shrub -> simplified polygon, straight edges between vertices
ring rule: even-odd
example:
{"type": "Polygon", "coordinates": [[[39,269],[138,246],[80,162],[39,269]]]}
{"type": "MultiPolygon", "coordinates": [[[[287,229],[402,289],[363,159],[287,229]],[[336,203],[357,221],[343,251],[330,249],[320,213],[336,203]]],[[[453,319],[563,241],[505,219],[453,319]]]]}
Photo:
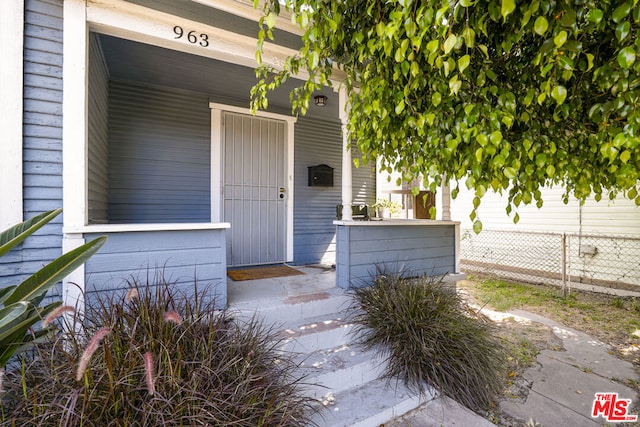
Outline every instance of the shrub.
{"type": "Polygon", "coordinates": [[[4,414],[5,423],[68,426],[149,426],[168,425],[300,426],[308,423],[311,401],[299,392],[300,379],[294,375],[296,366],[290,357],[276,351],[279,344],[273,331],[254,319],[242,324],[235,322],[228,311],[214,312],[213,300],[206,291],[195,289],[192,295],[178,293],[170,283],[164,283],[154,287],[134,283],[128,294],[103,298],[88,308],[79,332],[71,332],[36,346],[34,357],[24,359],[22,372],[12,372],[5,383],[4,414]]]}
{"type": "Polygon", "coordinates": [[[463,303],[453,285],[448,285],[437,279],[426,277],[406,279],[396,275],[379,272],[372,285],[355,289],[354,318],[358,340],[366,349],[372,349],[382,355],[388,363],[385,374],[387,378],[399,378],[409,387],[423,393],[427,384],[434,386],[440,392],[474,410],[486,409],[502,390],[502,377],[506,364],[506,354],[489,320],[477,314],[463,303]]]}

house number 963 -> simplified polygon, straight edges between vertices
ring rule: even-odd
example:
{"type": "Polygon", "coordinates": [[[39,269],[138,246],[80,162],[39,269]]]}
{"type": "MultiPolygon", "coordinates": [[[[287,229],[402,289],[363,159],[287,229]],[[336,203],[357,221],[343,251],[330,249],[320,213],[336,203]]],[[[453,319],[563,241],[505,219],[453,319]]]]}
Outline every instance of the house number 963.
{"type": "Polygon", "coordinates": [[[203,47],[209,47],[209,38],[207,34],[203,33],[198,33],[197,31],[193,30],[186,33],[184,29],[180,26],[175,25],[173,31],[176,36],[174,39],[180,39],[184,36],[189,43],[194,44],[198,44],[203,47]]]}

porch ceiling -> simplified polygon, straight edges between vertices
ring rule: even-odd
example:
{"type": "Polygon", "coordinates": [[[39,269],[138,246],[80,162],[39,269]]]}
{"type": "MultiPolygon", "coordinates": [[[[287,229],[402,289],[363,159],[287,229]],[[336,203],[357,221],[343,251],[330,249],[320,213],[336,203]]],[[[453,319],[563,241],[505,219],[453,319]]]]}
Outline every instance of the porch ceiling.
{"type": "MultiPolygon", "coordinates": [[[[111,79],[187,90],[207,94],[213,101],[237,106],[248,107],[251,88],[256,80],[253,69],[221,61],[105,35],[100,35],[100,41],[105,61],[111,79]]],[[[338,109],[338,95],[328,88],[319,93],[328,97],[327,106],[321,108],[311,105],[307,114],[309,118],[334,121],[339,120],[338,109]]],[[[294,86],[294,81],[289,81],[279,90],[271,94],[269,111],[285,114],[291,114],[289,93],[294,86]]]]}

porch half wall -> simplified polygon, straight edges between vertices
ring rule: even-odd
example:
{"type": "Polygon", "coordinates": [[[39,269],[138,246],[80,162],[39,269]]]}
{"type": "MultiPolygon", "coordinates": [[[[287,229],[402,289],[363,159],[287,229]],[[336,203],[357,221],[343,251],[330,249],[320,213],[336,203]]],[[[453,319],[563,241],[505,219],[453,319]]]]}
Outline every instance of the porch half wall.
{"type": "Polygon", "coordinates": [[[356,222],[336,221],[337,237],[337,286],[344,288],[360,287],[370,284],[378,268],[388,273],[399,273],[406,276],[448,276],[455,281],[455,275],[459,274],[458,259],[459,245],[457,244],[459,223],[423,220],[385,220],[356,222]]]}
{"type": "Polygon", "coordinates": [[[220,309],[226,306],[227,285],[226,272],[226,229],[199,229],[197,230],[174,230],[114,232],[85,234],[86,241],[90,241],[100,236],[108,236],[107,243],[85,264],[85,290],[86,302],[90,304],[96,299],[98,293],[107,291],[124,293],[128,291],[131,283],[136,282],[143,287],[147,282],[153,287],[166,282],[175,290],[192,296],[195,284],[201,290],[208,289],[208,297],[215,298],[215,306],[220,309]]]}

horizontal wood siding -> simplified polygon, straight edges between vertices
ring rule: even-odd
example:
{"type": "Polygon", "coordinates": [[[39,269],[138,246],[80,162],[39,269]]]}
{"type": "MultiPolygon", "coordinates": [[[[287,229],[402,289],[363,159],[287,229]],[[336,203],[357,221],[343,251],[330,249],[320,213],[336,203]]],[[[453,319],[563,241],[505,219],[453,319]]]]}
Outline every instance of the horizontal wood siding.
{"type": "Polygon", "coordinates": [[[109,158],[108,135],[108,116],[109,94],[108,90],[109,76],[102,52],[98,36],[94,33],[90,33],[89,43],[88,114],[88,213],[89,223],[108,223],[108,218],[109,158]]]}
{"type": "MultiPolygon", "coordinates": [[[[586,234],[627,235],[636,237],[640,237],[640,206],[637,206],[634,201],[620,197],[612,201],[605,198],[598,202],[591,198],[587,200],[582,207],[581,218],[581,233],[586,234]]],[[[635,256],[640,258],[640,252],[635,256]]]]}
{"type": "Polygon", "coordinates": [[[344,287],[348,287],[350,283],[350,266],[349,227],[336,227],[336,260],[340,260],[336,264],[336,285],[344,287]]]}
{"type": "MultiPolygon", "coordinates": [[[[62,0],[25,0],[25,7],[23,147],[24,218],[26,219],[42,212],[62,206],[62,13],[62,0]]],[[[61,254],[62,217],[59,216],[32,236],[9,254],[0,259],[0,287],[19,282],[61,254]]],[[[55,289],[53,293],[59,293],[59,289],[55,289]]]]}
{"type": "Polygon", "coordinates": [[[362,286],[370,281],[378,266],[393,272],[405,272],[411,275],[420,275],[439,276],[455,272],[455,229],[453,225],[431,226],[385,226],[376,224],[369,226],[337,226],[337,238],[339,242],[339,250],[337,278],[338,285],[342,287],[362,286]]]}
{"type": "Polygon", "coordinates": [[[206,95],[155,87],[153,88],[111,81],[110,86],[109,133],[110,166],[109,219],[110,223],[153,223],[210,222],[210,112],[206,95]]]}
{"type": "MultiPolygon", "coordinates": [[[[482,221],[484,230],[519,231],[621,235],[640,236],[640,209],[633,201],[620,197],[612,201],[605,196],[599,203],[592,198],[587,199],[582,207],[576,199],[570,199],[568,205],[562,202],[563,187],[541,189],[544,204],[540,210],[534,205],[520,206],[517,210],[521,218],[517,224],[513,224],[513,213],[511,217],[506,214],[507,194],[501,195],[488,191],[483,198],[478,211],[478,218],[482,221]]],[[[473,205],[474,192],[461,184],[459,196],[451,202],[452,219],[460,222],[463,229],[472,229],[472,223],[469,218],[473,205]]]]}
{"type": "MultiPolygon", "coordinates": [[[[342,139],[340,122],[315,121],[301,116],[295,127],[295,156],[294,251],[294,262],[299,265],[304,264],[325,263],[330,264],[335,263],[336,251],[335,229],[333,222],[336,218],[336,205],[341,204],[342,168],[342,139]],[[326,163],[334,169],[334,187],[308,187],[308,167],[326,163]]],[[[354,203],[367,203],[371,206],[375,201],[375,174],[367,167],[353,168],[353,193],[354,203]]]]}
{"type": "MultiPolygon", "coordinates": [[[[579,202],[571,200],[567,206],[561,200],[562,189],[547,189],[543,191],[544,206],[539,210],[534,204],[526,206],[522,205],[518,208],[520,219],[517,225],[513,223],[513,213],[510,218],[506,213],[507,198],[489,190],[482,199],[478,212],[478,217],[482,222],[484,230],[496,230],[566,232],[578,232],[579,202]]],[[[472,228],[472,223],[469,216],[473,208],[474,191],[466,189],[465,185],[461,181],[459,194],[457,198],[451,200],[451,215],[453,220],[461,222],[461,228],[466,229],[472,228]]]]}
{"type": "MultiPolygon", "coordinates": [[[[216,307],[221,308],[226,306],[226,255],[225,230],[196,230],[192,231],[153,231],[118,233],[107,234],[109,241],[86,264],[85,274],[86,288],[86,297],[89,302],[95,300],[97,293],[110,292],[126,292],[129,288],[128,281],[136,281],[141,284],[149,283],[155,286],[161,278],[188,294],[193,292],[194,282],[200,288],[210,287],[216,298],[216,307]]],[[[85,235],[87,241],[97,238],[99,234],[89,234],[85,235]]]]}

